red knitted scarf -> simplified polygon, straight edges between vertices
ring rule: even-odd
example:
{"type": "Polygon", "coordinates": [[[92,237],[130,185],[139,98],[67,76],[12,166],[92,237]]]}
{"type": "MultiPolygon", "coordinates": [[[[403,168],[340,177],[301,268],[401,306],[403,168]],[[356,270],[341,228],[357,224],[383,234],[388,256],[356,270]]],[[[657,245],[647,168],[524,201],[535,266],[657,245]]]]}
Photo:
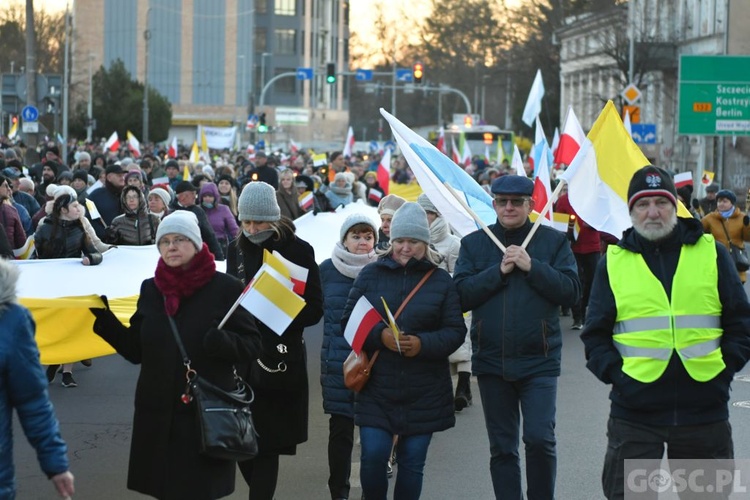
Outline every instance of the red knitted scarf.
{"type": "Polygon", "coordinates": [[[216,268],[213,256],[208,249],[207,245],[203,242],[203,247],[193,258],[184,269],[182,267],[174,268],[166,265],[163,259],[159,259],[155,273],[155,284],[157,288],[166,298],[165,304],[167,314],[173,316],[178,310],[181,299],[192,296],[197,290],[210,281],[216,272],[216,268]]]}

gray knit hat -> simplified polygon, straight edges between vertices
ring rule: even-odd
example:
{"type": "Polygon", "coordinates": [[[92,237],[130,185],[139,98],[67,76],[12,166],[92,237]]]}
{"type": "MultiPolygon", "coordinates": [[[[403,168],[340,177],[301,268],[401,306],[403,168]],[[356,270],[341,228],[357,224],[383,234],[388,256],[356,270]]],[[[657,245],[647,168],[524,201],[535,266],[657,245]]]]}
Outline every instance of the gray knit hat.
{"type": "Polygon", "coordinates": [[[169,207],[171,200],[171,195],[164,189],[156,187],[158,188],[153,188],[149,191],[148,195],[155,195],[162,199],[163,203],[164,203],[165,207],[169,207]]]}
{"type": "Polygon", "coordinates": [[[397,210],[393,216],[390,229],[390,240],[392,241],[396,239],[403,238],[415,239],[429,244],[430,240],[430,234],[429,227],[425,211],[418,203],[412,202],[406,202],[397,210]]]}
{"type": "Polygon", "coordinates": [[[421,193],[417,199],[417,203],[427,212],[432,212],[440,215],[439,211],[427,196],[425,193],[421,193]]]}
{"type": "Polygon", "coordinates": [[[195,214],[186,210],[177,210],[162,219],[158,227],[156,234],[156,242],[158,243],[162,237],[168,234],[180,234],[190,239],[194,244],[198,250],[202,249],[203,243],[197,218],[195,214]]]}
{"type": "Polygon", "coordinates": [[[273,222],[280,220],[280,210],[276,196],[276,192],[272,186],[264,182],[251,182],[246,185],[242,191],[238,203],[239,219],[242,221],[266,221],[273,222]]]}
{"type": "Polygon", "coordinates": [[[396,195],[387,195],[380,200],[377,211],[379,215],[389,215],[393,216],[398,209],[406,202],[406,200],[396,195]]]}
{"type": "Polygon", "coordinates": [[[340,241],[343,243],[349,230],[357,224],[367,224],[372,228],[376,244],[377,244],[378,234],[378,229],[371,218],[365,214],[360,213],[356,213],[348,216],[343,223],[340,230],[340,241]]]}

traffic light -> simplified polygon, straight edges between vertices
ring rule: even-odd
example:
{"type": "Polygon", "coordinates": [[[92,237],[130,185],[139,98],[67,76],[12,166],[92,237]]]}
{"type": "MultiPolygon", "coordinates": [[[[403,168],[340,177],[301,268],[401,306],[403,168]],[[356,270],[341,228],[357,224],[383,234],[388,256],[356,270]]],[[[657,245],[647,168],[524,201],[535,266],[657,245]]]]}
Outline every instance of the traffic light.
{"type": "Polygon", "coordinates": [[[415,84],[420,84],[422,83],[423,73],[423,67],[422,63],[418,62],[413,65],[413,79],[415,84]]]}
{"type": "Polygon", "coordinates": [[[471,115],[465,115],[464,120],[464,126],[468,128],[472,127],[473,122],[472,117],[471,115]]]}
{"type": "Polygon", "coordinates": [[[329,84],[334,84],[336,81],[336,67],[335,63],[327,63],[326,68],[326,82],[329,84]]]}
{"type": "Polygon", "coordinates": [[[259,119],[258,132],[261,133],[265,133],[269,130],[268,129],[266,122],[266,113],[262,113],[259,115],[259,119]]]}

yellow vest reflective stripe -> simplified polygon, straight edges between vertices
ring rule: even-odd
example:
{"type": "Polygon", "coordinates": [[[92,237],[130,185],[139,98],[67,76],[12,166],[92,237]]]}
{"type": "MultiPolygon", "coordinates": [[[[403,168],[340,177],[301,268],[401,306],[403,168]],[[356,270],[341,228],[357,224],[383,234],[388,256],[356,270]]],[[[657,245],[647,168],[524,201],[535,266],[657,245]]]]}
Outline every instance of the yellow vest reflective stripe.
{"type": "Polygon", "coordinates": [[[711,380],[725,368],[720,348],[721,333],[721,305],[718,294],[718,275],[715,244],[712,236],[705,235],[694,245],[683,245],[672,285],[672,295],[670,303],[662,285],[649,269],[641,255],[615,246],[609,246],[607,262],[610,284],[615,298],[617,314],[613,337],[615,346],[623,358],[623,371],[634,379],[646,383],[655,381],[663,374],[675,349],[690,377],[701,382],[711,380]]]}

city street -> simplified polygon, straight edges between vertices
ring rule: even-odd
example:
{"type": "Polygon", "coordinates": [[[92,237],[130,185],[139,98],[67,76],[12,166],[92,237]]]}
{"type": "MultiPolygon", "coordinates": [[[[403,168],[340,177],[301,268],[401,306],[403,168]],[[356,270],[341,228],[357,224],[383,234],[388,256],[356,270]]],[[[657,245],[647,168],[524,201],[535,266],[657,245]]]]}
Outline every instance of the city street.
{"type": "MultiPolygon", "coordinates": [[[[134,389],[138,368],[117,356],[95,359],[92,369],[76,365],[75,376],[79,386],[73,390],[60,387],[58,378],[50,390],[69,450],[72,470],[76,477],[76,498],[88,500],[142,498],[126,489],[126,481],[134,389]]],[[[609,404],[607,387],[598,382],[585,368],[583,346],[576,331],[570,330],[571,318],[565,317],[561,319],[564,330],[563,371],[559,386],[557,419],[558,463],[557,498],[582,500],[602,498],[599,480],[606,442],[605,428],[609,404]]],[[[457,414],[456,428],[434,435],[428,457],[422,498],[427,499],[493,499],[492,488],[488,470],[489,453],[477,386],[473,381],[474,405],[457,414]]],[[[322,334],[322,324],[306,331],[309,358],[310,388],[310,440],[298,448],[298,456],[282,458],[280,477],[276,496],[278,500],[296,499],[323,500],[330,498],[327,488],[327,417],[322,411],[319,377],[319,351],[322,334]]],[[[55,499],[52,485],[40,471],[33,452],[23,437],[21,427],[15,424],[15,457],[19,499],[55,499]]],[[[736,456],[740,459],[750,457],[750,409],[733,406],[731,410],[736,456]]],[[[750,383],[736,380],[732,392],[732,403],[750,400],[750,383]]],[[[355,448],[352,499],[360,499],[357,465],[359,450],[355,448]]],[[[230,498],[247,498],[247,488],[238,472],[236,492],[230,498]]]]}

